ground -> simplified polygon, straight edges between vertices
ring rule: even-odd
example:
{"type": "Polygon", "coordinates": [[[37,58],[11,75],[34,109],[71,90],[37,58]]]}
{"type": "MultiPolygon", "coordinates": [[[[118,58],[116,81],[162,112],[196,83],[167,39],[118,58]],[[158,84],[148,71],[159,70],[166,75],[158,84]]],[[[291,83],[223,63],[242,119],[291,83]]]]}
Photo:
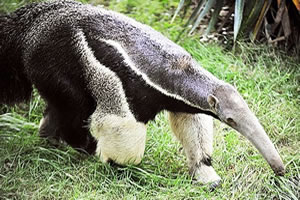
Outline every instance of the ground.
{"type": "MultiPolygon", "coordinates": [[[[193,184],[189,175],[186,162],[181,146],[172,136],[165,112],[158,115],[155,120],[148,124],[147,138],[145,156],[141,164],[137,166],[118,167],[102,164],[97,157],[84,155],[65,145],[56,148],[38,137],[38,125],[45,104],[36,93],[31,101],[15,107],[7,107],[0,104],[0,199],[296,199],[300,199],[300,115],[300,75],[299,58],[289,57],[286,53],[264,45],[239,43],[234,53],[217,44],[204,44],[199,42],[198,35],[182,39],[178,42],[197,59],[201,65],[219,78],[236,86],[251,108],[260,120],[269,136],[278,150],[286,166],[286,175],[282,177],[276,177],[266,162],[258,152],[247,140],[234,130],[216,120],[215,125],[213,164],[217,172],[222,178],[222,184],[215,190],[210,192],[209,187],[193,184]]],[[[121,12],[153,27],[171,39],[175,39],[183,22],[178,18],[171,25],[170,20],[179,1],[157,0],[145,1],[141,0],[105,1],[92,0],[87,2],[95,4],[102,3],[108,8],[121,12]]],[[[5,0],[0,2],[0,10],[5,12],[13,10],[29,1],[17,1],[5,0]]]]}

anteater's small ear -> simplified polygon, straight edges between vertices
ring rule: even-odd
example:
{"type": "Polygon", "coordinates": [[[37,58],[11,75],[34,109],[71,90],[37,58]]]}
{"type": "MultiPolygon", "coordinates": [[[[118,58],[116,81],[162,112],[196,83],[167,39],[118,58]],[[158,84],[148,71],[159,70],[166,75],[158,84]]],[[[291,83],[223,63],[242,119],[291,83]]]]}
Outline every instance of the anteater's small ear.
{"type": "Polygon", "coordinates": [[[215,96],[211,94],[209,94],[207,98],[207,102],[208,102],[211,108],[211,109],[216,110],[216,108],[219,102],[216,96],[215,96]]]}

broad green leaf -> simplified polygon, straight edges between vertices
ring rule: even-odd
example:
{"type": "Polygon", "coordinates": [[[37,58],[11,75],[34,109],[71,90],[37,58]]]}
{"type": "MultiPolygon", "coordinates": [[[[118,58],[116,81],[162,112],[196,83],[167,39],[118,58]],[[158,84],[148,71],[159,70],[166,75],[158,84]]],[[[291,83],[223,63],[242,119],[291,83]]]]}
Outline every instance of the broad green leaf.
{"type": "Polygon", "coordinates": [[[248,33],[253,27],[257,21],[258,18],[264,4],[264,1],[260,0],[254,0],[252,1],[246,1],[244,11],[243,18],[240,30],[240,32],[244,32],[244,31],[248,33]]]}
{"type": "Polygon", "coordinates": [[[201,10],[204,3],[204,1],[202,0],[200,0],[197,6],[194,10],[188,21],[185,26],[186,27],[194,22],[197,17],[200,13],[201,10]]]}
{"type": "Polygon", "coordinates": [[[235,5],[234,23],[234,42],[236,41],[237,35],[238,35],[242,20],[243,16],[243,12],[245,1],[243,0],[236,0],[235,5]]]}
{"type": "Polygon", "coordinates": [[[171,21],[171,23],[173,23],[180,10],[183,8],[185,0],[181,0],[177,8],[173,17],[171,21]]]}
{"type": "Polygon", "coordinates": [[[189,34],[193,34],[192,33],[199,25],[204,16],[209,12],[211,8],[215,5],[216,1],[217,0],[208,0],[206,3],[204,8],[199,15],[197,19],[193,25],[193,26],[190,32],[189,33],[189,34]]]}
{"type": "Polygon", "coordinates": [[[269,9],[272,2],[272,0],[265,0],[264,3],[263,7],[260,13],[260,15],[257,22],[256,23],[255,27],[251,35],[250,34],[250,38],[253,42],[256,39],[258,32],[259,31],[264,18],[266,14],[269,9]]]}
{"type": "Polygon", "coordinates": [[[224,0],[217,0],[214,8],[215,8],[211,18],[209,22],[208,26],[205,32],[205,35],[209,34],[211,31],[212,30],[214,29],[216,23],[220,12],[224,3],[224,0]]]}
{"type": "Polygon", "coordinates": [[[200,13],[203,3],[204,3],[203,0],[200,0],[197,7],[194,10],[192,14],[185,25],[184,25],[183,29],[178,35],[175,41],[176,41],[176,42],[180,40],[182,34],[183,34],[187,31],[187,27],[191,24],[192,24],[192,23],[200,13]]]}

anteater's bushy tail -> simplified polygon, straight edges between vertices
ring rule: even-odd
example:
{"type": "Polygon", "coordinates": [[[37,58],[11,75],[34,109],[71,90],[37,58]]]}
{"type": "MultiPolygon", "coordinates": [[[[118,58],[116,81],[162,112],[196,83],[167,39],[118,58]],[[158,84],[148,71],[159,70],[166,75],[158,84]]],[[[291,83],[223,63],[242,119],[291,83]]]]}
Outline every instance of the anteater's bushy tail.
{"type": "Polygon", "coordinates": [[[11,21],[9,16],[1,15],[0,13],[0,106],[3,104],[7,104],[11,105],[17,103],[30,99],[32,91],[32,85],[26,76],[24,72],[24,67],[21,60],[21,52],[18,46],[15,41],[17,41],[17,37],[14,33],[15,28],[11,21]]]}

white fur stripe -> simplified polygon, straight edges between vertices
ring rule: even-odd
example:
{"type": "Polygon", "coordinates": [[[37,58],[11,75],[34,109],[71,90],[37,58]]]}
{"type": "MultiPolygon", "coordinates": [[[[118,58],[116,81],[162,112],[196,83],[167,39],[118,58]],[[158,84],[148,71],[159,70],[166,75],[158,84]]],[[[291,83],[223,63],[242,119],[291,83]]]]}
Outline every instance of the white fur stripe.
{"type": "Polygon", "coordinates": [[[142,76],[143,79],[146,83],[147,84],[158,91],[165,95],[181,101],[190,106],[201,109],[202,110],[209,111],[211,110],[205,109],[203,108],[198,105],[196,105],[187,100],[180,96],[176,94],[174,94],[170,92],[158,85],[151,81],[149,77],[138,69],[132,61],[128,54],[127,53],[121,45],[121,44],[113,40],[109,40],[99,39],[102,41],[108,44],[113,47],[123,56],[124,60],[131,69],[138,75],[142,76]]]}
{"type": "MultiPolygon", "coordinates": [[[[114,99],[116,104],[116,102],[121,102],[121,105],[115,105],[114,108],[120,107],[120,110],[124,113],[114,113],[120,115],[125,114],[125,116],[133,118],[133,114],[130,110],[129,107],[124,90],[123,89],[122,83],[117,74],[101,63],[97,59],[89,46],[84,34],[82,31],[77,33],[76,37],[80,38],[78,48],[82,56],[82,60],[85,64],[84,71],[85,69],[85,78],[88,83],[88,87],[91,91],[97,103],[97,107],[105,108],[107,109],[113,109],[104,104],[108,102],[98,98],[109,95],[106,92],[105,94],[98,88],[96,86],[98,81],[106,81],[108,86],[111,82],[115,83],[113,85],[116,87],[113,91],[119,93],[115,97],[119,99],[114,99]],[[97,77],[97,75],[100,76],[102,77],[97,77]]],[[[114,112],[113,110],[110,112],[114,112]]]]}

